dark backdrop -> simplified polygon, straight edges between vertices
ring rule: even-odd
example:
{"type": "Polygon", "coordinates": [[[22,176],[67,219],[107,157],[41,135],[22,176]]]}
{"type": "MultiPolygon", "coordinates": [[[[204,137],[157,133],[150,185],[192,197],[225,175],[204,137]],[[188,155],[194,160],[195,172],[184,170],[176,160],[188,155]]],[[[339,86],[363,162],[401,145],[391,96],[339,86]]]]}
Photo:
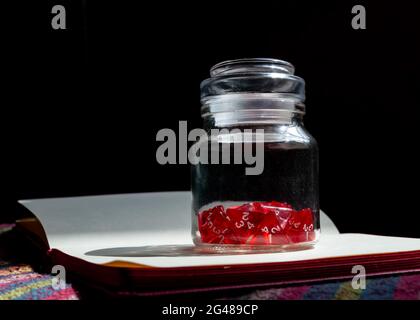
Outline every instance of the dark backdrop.
{"type": "Polygon", "coordinates": [[[179,120],[188,120],[191,128],[200,126],[199,82],[207,77],[210,66],[222,60],[245,57],[274,57],[293,62],[299,75],[307,81],[307,113],[304,123],[319,142],[321,206],[344,232],[359,232],[420,237],[418,198],[418,126],[420,54],[419,49],[420,30],[417,7],[401,1],[388,5],[382,2],[370,3],[355,1],[331,3],[291,1],[222,2],[210,1],[175,2],[105,1],[79,0],[67,1],[58,0],[39,3],[30,0],[19,10],[18,20],[7,28],[11,55],[5,63],[11,69],[7,89],[13,98],[4,105],[12,114],[4,118],[6,130],[5,174],[6,190],[0,220],[11,220],[16,199],[42,197],[189,189],[189,166],[159,165],[155,161],[156,131],[165,127],[177,129],[179,120]],[[67,10],[67,30],[54,30],[50,27],[53,4],[64,4],[67,10]],[[367,11],[367,30],[351,29],[351,7],[356,4],[364,4],[367,11]]]}

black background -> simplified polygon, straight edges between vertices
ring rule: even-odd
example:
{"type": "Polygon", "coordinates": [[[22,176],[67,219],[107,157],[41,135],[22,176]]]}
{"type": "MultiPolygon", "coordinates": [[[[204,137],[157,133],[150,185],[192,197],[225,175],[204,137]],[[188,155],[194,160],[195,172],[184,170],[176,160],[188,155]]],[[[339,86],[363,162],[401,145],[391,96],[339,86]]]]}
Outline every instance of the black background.
{"type": "Polygon", "coordinates": [[[273,57],[293,62],[297,74],[306,80],[307,90],[305,125],[319,143],[321,206],[334,220],[341,231],[420,237],[418,194],[418,122],[420,71],[420,13],[412,3],[400,1],[392,4],[355,1],[330,3],[314,1],[291,1],[219,2],[215,1],[175,2],[106,1],[80,0],[66,1],[56,0],[39,2],[29,1],[11,15],[18,13],[7,29],[10,56],[4,61],[8,72],[6,91],[13,97],[2,106],[11,112],[2,118],[6,149],[4,208],[0,212],[0,221],[12,220],[15,200],[26,198],[148,191],[187,190],[190,184],[188,165],[159,166],[155,159],[157,131],[162,128],[178,129],[178,120],[189,120],[189,128],[201,127],[199,85],[212,65],[222,60],[246,57],[273,57]],[[67,30],[51,29],[51,7],[56,4],[63,4],[67,11],[67,30]],[[364,3],[367,13],[367,30],[352,30],[352,6],[364,3]]]}

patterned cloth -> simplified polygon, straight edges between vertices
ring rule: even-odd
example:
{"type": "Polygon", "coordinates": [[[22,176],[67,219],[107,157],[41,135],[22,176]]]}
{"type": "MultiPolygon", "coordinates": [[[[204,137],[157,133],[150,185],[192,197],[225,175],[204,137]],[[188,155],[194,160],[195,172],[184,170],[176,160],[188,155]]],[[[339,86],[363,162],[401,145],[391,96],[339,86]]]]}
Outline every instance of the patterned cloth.
{"type": "Polygon", "coordinates": [[[366,279],[366,289],[353,289],[351,281],[338,281],[321,283],[310,285],[303,285],[280,288],[274,288],[263,290],[258,290],[251,293],[237,297],[235,299],[246,300],[250,299],[255,300],[420,300],[420,273],[414,273],[412,274],[405,274],[397,276],[390,276],[374,277],[366,279]]]}
{"type": "MultiPolygon", "coordinates": [[[[53,289],[53,282],[54,276],[50,275],[42,274],[35,272],[31,266],[24,264],[11,263],[2,259],[0,254],[0,300],[78,300],[78,295],[71,285],[66,284],[64,288],[53,289]]],[[[14,228],[14,224],[0,224],[0,235],[14,228]]],[[[1,248],[1,241],[0,243],[0,250],[1,248]]]]}
{"type": "Polygon", "coordinates": [[[54,276],[48,275],[44,275],[37,273],[28,265],[12,265],[4,261],[0,260],[0,300],[77,300],[78,296],[76,292],[70,285],[66,284],[65,288],[61,289],[54,289],[52,285],[54,276]]]}
{"type": "MultiPolygon", "coordinates": [[[[298,285],[279,288],[273,288],[261,290],[257,290],[250,293],[234,296],[236,297],[222,298],[227,294],[221,293],[221,299],[262,300],[380,300],[420,300],[420,273],[409,273],[400,275],[376,277],[368,278],[366,282],[366,289],[362,290],[353,289],[351,285],[351,281],[333,281],[322,283],[303,285],[298,285]]],[[[36,273],[29,265],[19,264],[15,264],[2,260],[0,255],[0,300],[75,300],[79,299],[78,293],[68,284],[62,289],[55,290],[52,285],[53,276],[49,275],[36,273]]],[[[0,225],[0,234],[11,229],[13,225],[0,225]]]]}

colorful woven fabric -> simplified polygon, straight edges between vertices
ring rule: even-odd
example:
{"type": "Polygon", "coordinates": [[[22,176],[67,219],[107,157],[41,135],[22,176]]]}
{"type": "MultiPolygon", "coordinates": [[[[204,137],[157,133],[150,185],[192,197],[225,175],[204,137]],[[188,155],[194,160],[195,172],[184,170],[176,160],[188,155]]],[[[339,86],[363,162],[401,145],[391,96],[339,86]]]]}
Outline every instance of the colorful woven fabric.
{"type": "Polygon", "coordinates": [[[54,276],[48,275],[44,275],[37,273],[28,265],[10,265],[9,263],[0,260],[0,300],[77,300],[78,296],[76,292],[70,285],[66,284],[65,288],[61,289],[54,289],[52,285],[54,276]]]}
{"type": "Polygon", "coordinates": [[[406,274],[398,276],[385,276],[381,277],[367,278],[365,289],[353,289],[350,281],[342,281],[328,282],[320,284],[292,286],[281,288],[273,288],[265,290],[258,290],[248,294],[237,297],[235,299],[246,300],[250,299],[257,300],[420,300],[420,273],[406,274]]]}
{"type": "MultiPolygon", "coordinates": [[[[41,274],[34,271],[30,265],[11,263],[2,259],[1,255],[0,258],[0,300],[77,300],[78,296],[75,290],[67,283],[64,288],[53,288],[53,282],[54,276],[51,275],[41,274]]],[[[14,228],[14,224],[0,224],[0,235],[14,228]]],[[[0,255],[2,250],[1,241],[0,244],[0,255]]]]}

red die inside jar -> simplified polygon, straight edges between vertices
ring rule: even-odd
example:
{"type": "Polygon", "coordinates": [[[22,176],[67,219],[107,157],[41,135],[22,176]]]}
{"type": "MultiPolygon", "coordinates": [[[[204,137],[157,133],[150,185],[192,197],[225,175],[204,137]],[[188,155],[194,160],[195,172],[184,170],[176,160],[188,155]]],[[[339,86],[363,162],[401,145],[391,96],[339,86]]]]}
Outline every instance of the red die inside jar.
{"type": "Polygon", "coordinates": [[[257,245],[281,245],[294,244],[311,241],[315,240],[313,213],[311,209],[295,210],[287,203],[273,201],[271,202],[253,202],[237,206],[231,206],[226,209],[220,205],[207,210],[202,211],[198,216],[198,224],[202,242],[212,244],[234,244],[257,245]]]}

